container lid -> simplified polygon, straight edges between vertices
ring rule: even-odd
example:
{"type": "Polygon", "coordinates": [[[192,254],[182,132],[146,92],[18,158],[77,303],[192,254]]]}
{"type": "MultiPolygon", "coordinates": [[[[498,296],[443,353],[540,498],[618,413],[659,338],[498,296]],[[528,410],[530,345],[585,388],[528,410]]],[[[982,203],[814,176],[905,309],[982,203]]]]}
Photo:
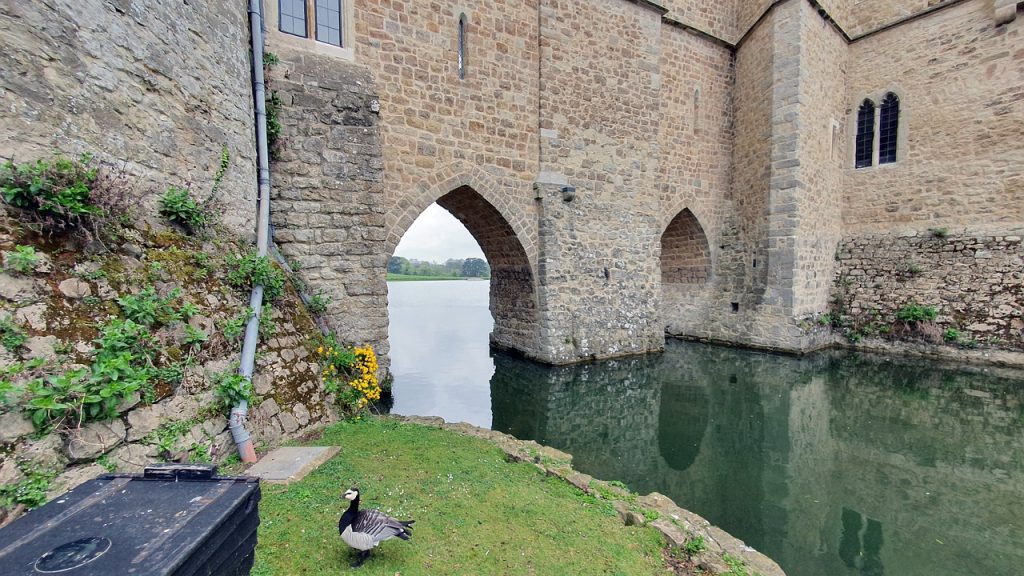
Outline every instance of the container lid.
{"type": "Polygon", "coordinates": [[[6,576],[58,573],[69,576],[125,574],[172,574],[181,565],[233,515],[255,514],[260,491],[257,478],[219,478],[193,469],[175,472],[164,468],[147,476],[110,475],[87,482],[44,506],[27,514],[0,531],[0,563],[6,576]]]}

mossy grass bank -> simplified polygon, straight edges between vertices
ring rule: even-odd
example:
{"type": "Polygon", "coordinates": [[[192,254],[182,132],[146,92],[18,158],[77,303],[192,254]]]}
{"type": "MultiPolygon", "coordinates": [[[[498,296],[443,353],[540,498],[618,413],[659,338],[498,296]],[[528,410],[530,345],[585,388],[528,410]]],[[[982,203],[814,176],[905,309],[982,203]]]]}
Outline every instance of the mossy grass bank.
{"type": "Polygon", "coordinates": [[[336,522],[348,504],[340,496],[352,484],[360,487],[364,507],[374,507],[400,519],[415,519],[414,536],[410,542],[384,542],[358,571],[367,575],[510,574],[564,575],[602,574],[645,575],[675,573],[663,555],[664,539],[653,527],[625,527],[610,502],[585,493],[560,478],[550,477],[531,464],[509,462],[504,452],[492,442],[446,430],[376,417],[336,424],[308,444],[342,446],[339,454],[301,481],[287,486],[264,485],[255,575],[331,575],[348,571],[355,554],[339,538],[336,522]]]}

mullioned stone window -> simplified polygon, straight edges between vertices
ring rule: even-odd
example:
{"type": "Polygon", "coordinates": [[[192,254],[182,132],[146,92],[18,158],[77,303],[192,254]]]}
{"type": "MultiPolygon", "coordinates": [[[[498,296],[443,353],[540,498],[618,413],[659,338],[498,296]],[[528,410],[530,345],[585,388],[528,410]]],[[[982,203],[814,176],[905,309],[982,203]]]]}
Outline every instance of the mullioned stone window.
{"type": "Polygon", "coordinates": [[[893,92],[887,92],[881,100],[881,106],[877,107],[872,98],[864,98],[856,113],[856,130],[854,142],[854,166],[858,169],[886,164],[895,163],[902,154],[903,143],[905,142],[905,128],[901,126],[900,98],[893,92]]]}
{"type": "Polygon", "coordinates": [[[354,33],[352,7],[353,0],[268,0],[266,14],[267,19],[265,27],[271,40],[271,45],[280,44],[307,51],[311,51],[354,59],[352,38],[354,33]]]}

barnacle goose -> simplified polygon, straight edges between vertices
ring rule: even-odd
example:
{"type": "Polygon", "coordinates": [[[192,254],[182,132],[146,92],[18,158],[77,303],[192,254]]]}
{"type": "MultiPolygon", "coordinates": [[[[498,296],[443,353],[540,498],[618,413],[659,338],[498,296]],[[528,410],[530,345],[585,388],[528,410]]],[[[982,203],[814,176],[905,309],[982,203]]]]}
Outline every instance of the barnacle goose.
{"type": "Polygon", "coordinates": [[[350,501],[350,505],[339,521],[339,532],[343,541],[351,547],[359,551],[358,557],[352,568],[358,568],[368,558],[373,548],[381,542],[396,537],[407,540],[412,536],[410,525],[415,521],[400,521],[374,509],[359,510],[360,493],[357,487],[352,487],[344,493],[344,498],[350,501]]]}

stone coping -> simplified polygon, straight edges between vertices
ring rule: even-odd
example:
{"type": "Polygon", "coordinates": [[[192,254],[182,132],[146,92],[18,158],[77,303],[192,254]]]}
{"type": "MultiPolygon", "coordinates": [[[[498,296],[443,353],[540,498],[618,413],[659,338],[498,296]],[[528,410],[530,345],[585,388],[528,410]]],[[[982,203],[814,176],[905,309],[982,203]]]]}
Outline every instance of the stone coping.
{"type": "Polygon", "coordinates": [[[546,474],[563,479],[589,495],[611,501],[626,526],[650,526],[660,531],[668,545],[682,548],[691,540],[702,537],[706,545],[706,550],[691,557],[694,565],[709,574],[728,574],[731,568],[723,559],[726,554],[742,560],[755,576],[785,576],[784,571],[771,559],[694,513],[677,506],[670,498],[656,492],[643,496],[638,496],[619,487],[574,470],[571,465],[572,455],[531,441],[524,441],[503,433],[465,423],[449,423],[439,417],[389,415],[385,416],[406,423],[439,428],[492,441],[505,453],[510,461],[531,463],[546,474]]]}
{"type": "Polygon", "coordinates": [[[300,480],[324,463],[340,451],[340,447],[279,447],[264,456],[255,464],[246,470],[245,474],[258,477],[265,482],[276,484],[287,484],[300,480]]]}

